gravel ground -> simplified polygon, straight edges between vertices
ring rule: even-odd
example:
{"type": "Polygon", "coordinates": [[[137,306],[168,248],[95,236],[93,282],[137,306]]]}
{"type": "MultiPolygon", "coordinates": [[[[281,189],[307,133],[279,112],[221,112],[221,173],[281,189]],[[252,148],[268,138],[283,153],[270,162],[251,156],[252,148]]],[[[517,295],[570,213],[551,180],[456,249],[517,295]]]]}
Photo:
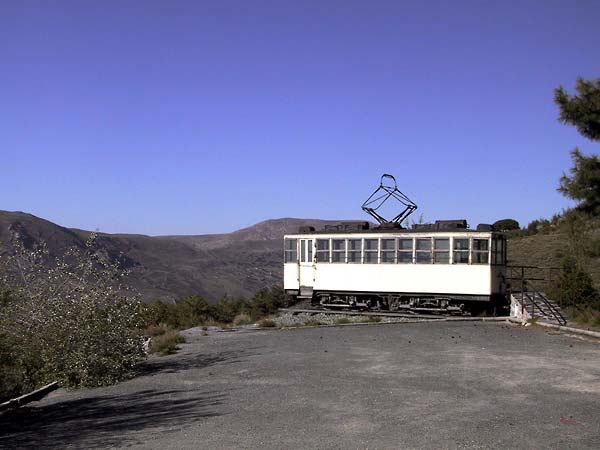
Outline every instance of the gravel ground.
{"type": "Polygon", "coordinates": [[[320,313],[316,314],[302,313],[295,314],[289,313],[285,313],[273,318],[277,326],[290,327],[297,326],[321,324],[322,325],[331,325],[338,324],[342,321],[347,321],[347,323],[354,323],[377,322],[385,323],[404,322],[413,322],[422,320],[411,318],[393,317],[371,316],[347,315],[320,313]]]}
{"type": "Polygon", "coordinates": [[[16,412],[0,415],[0,448],[69,449],[121,448],[134,449],[533,449],[600,449],[600,346],[597,341],[502,323],[464,322],[428,322],[316,328],[227,332],[209,331],[207,336],[190,329],[189,340],[176,355],[148,360],[140,369],[140,376],[116,386],[72,392],[56,391],[44,400],[16,412]]]}

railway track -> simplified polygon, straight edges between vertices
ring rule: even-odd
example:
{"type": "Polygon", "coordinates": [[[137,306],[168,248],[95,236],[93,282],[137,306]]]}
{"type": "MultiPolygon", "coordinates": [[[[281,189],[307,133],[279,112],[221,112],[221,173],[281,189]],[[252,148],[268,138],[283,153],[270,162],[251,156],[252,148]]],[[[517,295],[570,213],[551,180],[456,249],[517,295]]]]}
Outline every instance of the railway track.
{"type": "Polygon", "coordinates": [[[508,318],[503,316],[495,317],[481,317],[461,316],[446,314],[424,314],[412,313],[360,311],[344,310],[340,311],[317,308],[279,308],[279,312],[296,315],[297,314],[310,314],[312,315],[323,314],[345,316],[383,317],[392,318],[408,318],[424,320],[439,321],[504,321],[508,318]]]}

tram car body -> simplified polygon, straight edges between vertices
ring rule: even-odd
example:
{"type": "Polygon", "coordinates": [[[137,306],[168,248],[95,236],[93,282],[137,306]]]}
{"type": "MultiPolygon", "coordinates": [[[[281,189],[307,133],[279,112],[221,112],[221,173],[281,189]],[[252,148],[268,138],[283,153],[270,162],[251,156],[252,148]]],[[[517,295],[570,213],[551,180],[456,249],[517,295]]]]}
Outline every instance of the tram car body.
{"type": "Polygon", "coordinates": [[[368,222],[359,225],[345,224],[318,232],[309,227],[296,234],[284,236],[284,290],[289,301],[309,299],[312,304],[327,308],[376,309],[394,311],[436,311],[461,314],[493,310],[505,304],[506,240],[504,234],[493,231],[492,225],[480,225],[474,230],[467,228],[466,221],[440,221],[429,225],[416,225],[411,230],[380,227],[369,230],[368,222]]]}

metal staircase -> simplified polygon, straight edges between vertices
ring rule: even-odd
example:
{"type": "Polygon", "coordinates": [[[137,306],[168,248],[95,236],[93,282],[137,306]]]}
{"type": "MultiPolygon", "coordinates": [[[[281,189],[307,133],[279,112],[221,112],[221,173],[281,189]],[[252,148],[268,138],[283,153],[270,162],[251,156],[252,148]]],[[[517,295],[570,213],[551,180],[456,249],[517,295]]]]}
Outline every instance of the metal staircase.
{"type": "Polygon", "coordinates": [[[524,312],[526,312],[531,319],[541,319],[548,322],[563,326],[566,325],[567,321],[560,307],[553,301],[549,299],[543,292],[535,291],[528,292],[518,292],[512,294],[513,299],[519,302],[524,312]]]}
{"type": "Polygon", "coordinates": [[[523,318],[528,317],[530,320],[539,319],[562,326],[566,325],[567,321],[561,309],[555,302],[551,300],[537,287],[536,283],[546,284],[551,282],[558,268],[527,266],[507,266],[507,273],[506,280],[508,283],[511,300],[519,304],[523,318]]]}

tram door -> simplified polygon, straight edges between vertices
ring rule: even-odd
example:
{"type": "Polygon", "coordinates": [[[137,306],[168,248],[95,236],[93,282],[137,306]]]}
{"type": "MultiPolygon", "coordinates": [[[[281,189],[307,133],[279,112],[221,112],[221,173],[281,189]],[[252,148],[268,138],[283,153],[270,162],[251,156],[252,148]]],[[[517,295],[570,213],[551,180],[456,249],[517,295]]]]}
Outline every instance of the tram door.
{"type": "Polygon", "coordinates": [[[305,287],[312,287],[314,283],[313,239],[301,239],[300,242],[299,274],[299,282],[300,288],[305,287]]]}

